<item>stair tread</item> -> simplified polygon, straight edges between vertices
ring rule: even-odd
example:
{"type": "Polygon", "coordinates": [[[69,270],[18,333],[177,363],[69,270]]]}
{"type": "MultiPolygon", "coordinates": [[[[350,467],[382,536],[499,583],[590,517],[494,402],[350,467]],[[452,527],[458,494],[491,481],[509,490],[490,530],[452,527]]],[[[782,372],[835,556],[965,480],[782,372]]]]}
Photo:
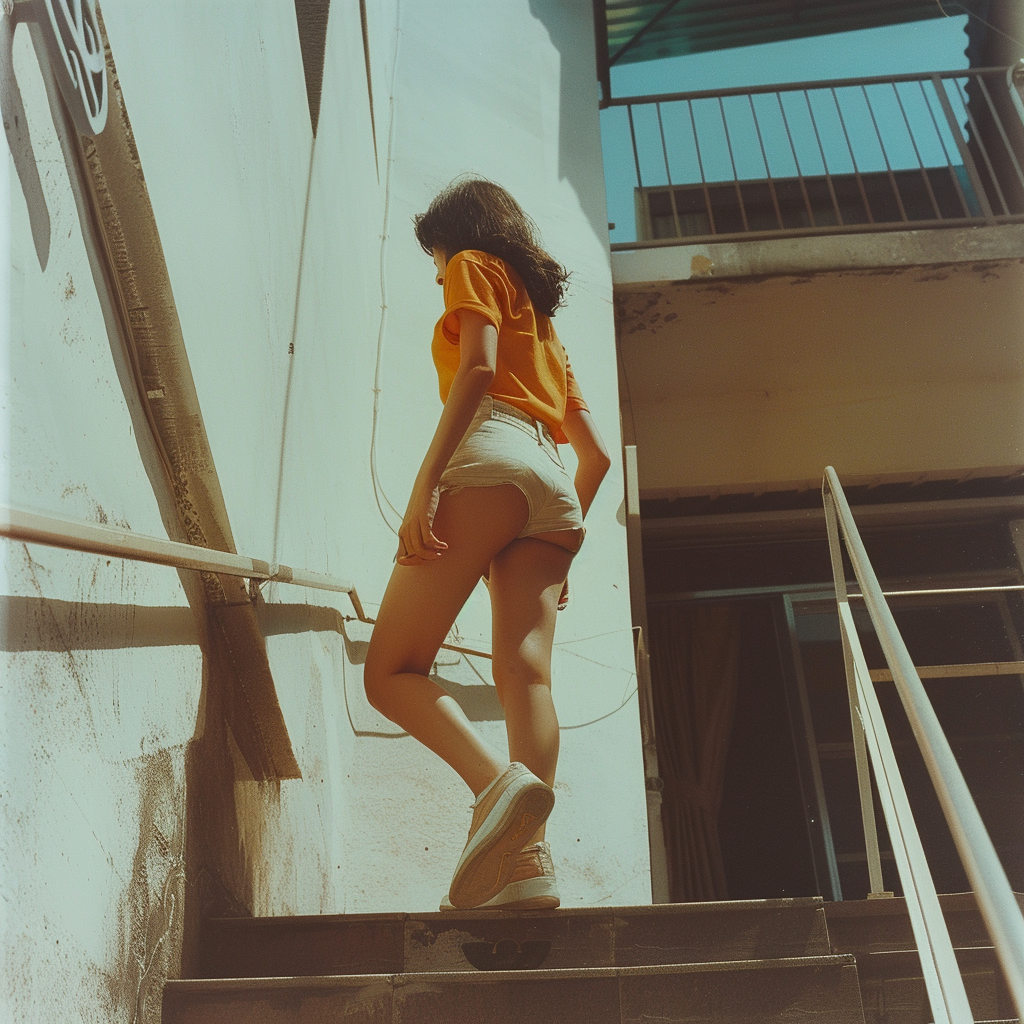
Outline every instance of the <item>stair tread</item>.
{"type": "Polygon", "coordinates": [[[268,927],[281,922],[288,922],[297,925],[312,923],[319,925],[334,923],[359,923],[420,921],[450,921],[464,918],[507,920],[511,918],[534,919],[542,918],[675,915],[698,913],[717,913],[734,911],[769,910],[789,908],[816,909],[825,905],[821,896],[770,899],[634,905],[611,907],[562,907],[554,910],[511,913],[507,911],[477,909],[452,912],[396,912],[325,915],[292,915],[253,917],[212,917],[207,924],[219,926],[268,927]]]}
{"type": "Polygon", "coordinates": [[[204,926],[202,973],[209,977],[292,975],[392,974],[426,971],[457,971],[475,967],[582,969],[593,967],[633,967],[831,955],[821,899],[743,901],[513,913],[489,910],[446,913],[212,920],[204,926]]]}
{"type": "Polygon", "coordinates": [[[589,977],[606,978],[687,973],[785,969],[855,965],[856,959],[850,954],[832,954],[819,956],[706,962],[628,967],[599,967],[544,969],[401,972],[394,974],[368,974],[167,980],[166,985],[184,991],[255,987],[329,987],[333,985],[369,984],[385,980],[400,983],[404,980],[459,983],[523,979],[548,980],[589,977]]]}

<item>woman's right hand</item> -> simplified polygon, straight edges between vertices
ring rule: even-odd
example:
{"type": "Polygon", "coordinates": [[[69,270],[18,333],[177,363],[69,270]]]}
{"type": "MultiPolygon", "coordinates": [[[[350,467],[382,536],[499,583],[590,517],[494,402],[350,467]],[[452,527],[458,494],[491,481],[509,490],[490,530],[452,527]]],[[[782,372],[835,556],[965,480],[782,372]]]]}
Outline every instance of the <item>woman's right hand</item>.
{"type": "Polygon", "coordinates": [[[436,488],[428,489],[420,485],[416,485],[410,498],[403,521],[399,529],[399,545],[396,561],[399,565],[409,566],[422,565],[439,557],[448,546],[432,533],[433,516],[436,509],[438,494],[436,488]]]}

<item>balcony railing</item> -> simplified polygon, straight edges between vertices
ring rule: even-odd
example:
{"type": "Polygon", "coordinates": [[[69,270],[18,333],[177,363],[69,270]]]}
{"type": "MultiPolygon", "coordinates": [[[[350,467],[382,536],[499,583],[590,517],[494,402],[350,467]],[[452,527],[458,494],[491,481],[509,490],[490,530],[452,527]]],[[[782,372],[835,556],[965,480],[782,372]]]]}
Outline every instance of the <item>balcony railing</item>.
{"type": "Polygon", "coordinates": [[[613,99],[602,116],[612,249],[625,249],[741,237],[761,238],[1024,222],[1024,109],[1010,68],[990,68],[613,99]]]}

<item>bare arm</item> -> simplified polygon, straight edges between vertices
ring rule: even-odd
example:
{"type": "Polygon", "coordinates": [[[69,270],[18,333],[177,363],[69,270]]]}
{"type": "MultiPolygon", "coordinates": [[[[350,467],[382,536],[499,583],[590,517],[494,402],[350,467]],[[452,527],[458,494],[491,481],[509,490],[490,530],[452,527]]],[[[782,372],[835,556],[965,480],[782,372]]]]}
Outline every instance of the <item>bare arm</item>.
{"type": "Polygon", "coordinates": [[[404,565],[416,565],[440,556],[447,546],[433,535],[430,522],[431,505],[433,493],[452,455],[464,436],[495,374],[498,331],[487,318],[475,311],[462,309],[458,314],[460,322],[460,363],[436,429],[415,480],[407,509],[399,531],[400,547],[398,561],[404,565]]]}
{"type": "Polygon", "coordinates": [[[585,410],[575,410],[567,413],[562,428],[578,459],[578,466],[574,483],[585,517],[600,485],[611,465],[610,456],[591,414],[585,410]]]}

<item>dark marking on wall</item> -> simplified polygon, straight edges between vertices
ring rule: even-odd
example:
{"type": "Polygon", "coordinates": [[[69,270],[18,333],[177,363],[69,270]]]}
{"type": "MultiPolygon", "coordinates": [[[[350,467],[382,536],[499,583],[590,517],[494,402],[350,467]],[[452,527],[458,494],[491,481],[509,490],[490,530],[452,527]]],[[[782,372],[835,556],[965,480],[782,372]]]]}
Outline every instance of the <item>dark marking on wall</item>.
{"type": "Polygon", "coordinates": [[[161,1018],[161,999],[164,979],[179,976],[185,882],[184,837],[185,807],[182,773],[183,749],[164,749],[137,762],[137,780],[140,800],[138,841],[133,863],[132,877],[119,909],[120,926],[118,940],[123,970],[107,979],[110,1003],[121,1012],[112,1014],[111,1019],[126,1019],[142,1024],[158,1024],[161,1018]]]}
{"type": "Polygon", "coordinates": [[[660,291],[643,291],[641,292],[628,292],[615,296],[614,303],[616,325],[620,335],[631,335],[639,333],[656,333],[670,318],[674,319],[679,315],[671,311],[671,299],[660,291]]]}
{"type": "Polygon", "coordinates": [[[295,6],[301,52],[313,135],[316,136],[320,109],[330,0],[295,0],[295,6]]]}
{"type": "Polygon", "coordinates": [[[1000,264],[995,262],[987,263],[975,263],[971,265],[972,272],[980,276],[984,282],[991,279],[999,280],[1000,276],[999,272],[1000,264]]]}

